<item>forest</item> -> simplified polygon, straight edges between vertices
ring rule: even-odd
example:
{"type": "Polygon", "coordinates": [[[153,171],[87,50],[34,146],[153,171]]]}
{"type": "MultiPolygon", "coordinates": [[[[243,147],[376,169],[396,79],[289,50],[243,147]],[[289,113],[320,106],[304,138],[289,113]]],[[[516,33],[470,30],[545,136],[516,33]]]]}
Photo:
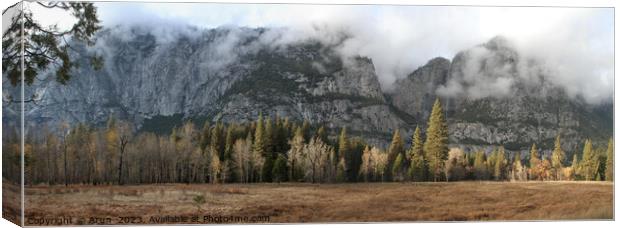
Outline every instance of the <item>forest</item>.
{"type": "MultiPolygon", "coordinates": [[[[561,148],[561,136],[557,136],[550,156],[546,156],[533,144],[528,155],[523,157],[519,152],[508,154],[500,144],[489,153],[484,151],[466,152],[458,148],[449,148],[447,125],[440,101],[436,100],[424,134],[418,126],[411,138],[411,146],[407,148],[399,130],[395,130],[389,147],[385,149],[370,145],[360,138],[348,136],[346,128],[339,129],[339,135],[330,135],[324,126],[313,125],[307,121],[299,122],[277,116],[273,118],[259,115],[256,121],[241,123],[206,122],[201,129],[189,120],[166,136],[148,132],[136,132],[131,123],[110,117],[105,127],[96,128],[83,124],[70,125],[64,122],[54,130],[44,127],[32,131],[25,137],[25,180],[27,185],[47,184],[54,185],[86,184],[105,185],[175,183],[232,183],[287,182],[336,183],[348,182],[433,181],[491,180],[497,181],[560,180],[613,181],[613,140],[609,139],[607,148],[594,148],[591,140],[586,140],[581,154],[577,153],[570,159],[561,148]]],[[[17,131],[5,131],[3,142],[3,175],[5,179],[17,183],[21,180],[20,169],[19,136],[17,131]]]]}

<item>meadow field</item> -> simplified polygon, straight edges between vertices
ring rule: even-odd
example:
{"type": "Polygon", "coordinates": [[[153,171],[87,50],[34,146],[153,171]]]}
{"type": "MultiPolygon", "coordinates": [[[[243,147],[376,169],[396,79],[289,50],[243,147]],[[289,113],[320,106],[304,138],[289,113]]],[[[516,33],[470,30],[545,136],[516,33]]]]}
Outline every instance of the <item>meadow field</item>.
{"type": "MultiPolygon", "coordinates": [[[[422,221],[518,220],[564,220],[613,219],[613,184],[608,182],[453,182],[449,183],[384,183],[318,184],[287,183],[277,184],[189,184],[117,186],[35,186],[26,188],[26,224],[36,225],[81,224],[141,224],[164,223],[263,223],[344,222],[422,221]]],[[[11,187],[4,184],[5,192],[11,187]]]]}

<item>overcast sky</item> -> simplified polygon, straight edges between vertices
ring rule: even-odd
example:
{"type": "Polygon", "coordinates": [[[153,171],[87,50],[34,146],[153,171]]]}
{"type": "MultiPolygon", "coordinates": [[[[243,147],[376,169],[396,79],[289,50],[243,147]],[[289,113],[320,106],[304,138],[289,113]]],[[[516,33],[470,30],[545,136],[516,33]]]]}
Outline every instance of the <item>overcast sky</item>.
{"type": "MultiPolygon", "coordinates": [[[[451,59],[457,52],[487,41],[494,36],[501,35],[512,41],[522,55],[538,59],[550,67],[558,84],[566,87],[569,93],[580,94],[593,102],[611,98],[613,94],[613,41],[613,8],[509,7],[424,6],[360,5],[303,5],[281,4],[225,4],[203,3],[153,3],[102,2],[96,3],[102,24],[107,27],[119,24],[147,24],[160,27],[186,25],[191,25],[203,28],[212,28],[220,26],[283,27],[292,29],[290,39],[305,37],[324,37],[331,31],[346,31],[354,36],[341,50],[349,54],[358,54],[372,58],[383,86],[388,87],[397,79],[405,76],[432,58],[439,56],[451,59]]],[[[61,21],[62,17],[43,16],[61,21]]]]}

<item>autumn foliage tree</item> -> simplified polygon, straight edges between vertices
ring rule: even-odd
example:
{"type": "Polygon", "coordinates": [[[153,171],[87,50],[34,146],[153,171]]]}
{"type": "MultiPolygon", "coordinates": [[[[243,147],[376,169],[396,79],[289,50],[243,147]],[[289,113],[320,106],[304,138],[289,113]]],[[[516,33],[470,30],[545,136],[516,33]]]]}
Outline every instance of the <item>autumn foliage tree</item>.
{"type": "MultiPolygon", "coordinates": [[[[430,181],[491,180],[495,181],[558,180],[612,180],[613,140],[607,143],[607,152],[602,145],[595,148],[591,140],[586,140],[581,161],[575,153],[571,167],[558,167],[558,151],[556,145],[550,156],[541,155],[536,145],[532,145],[529,158],[529,168],[519,151],[507,151],[500,145],[491,150],[483,148],[474,152],[467,152],[457,147],[451,148],[444,159],[435,152],[447,145],[437,146],[438,135],[445,135],[436,121],[430,128],[425,141],[420,128],[416,128],[411,137],[411,146],[406,149],[400,129],[394,131],[390,145],[386,148],[369,144],[357,136],[348,136],[346,128],[341,128],[334,145],[330,144],[330,132],[338,132],[323,126],[308,124],[309,133],[304,133],[303,124],[280,117],[263,119],[261,114],[256,120],[242,123],[230,122],[204,123],[200,129],[189,119],[180,126],[172,128],[169,135],[149,132],[138,132],[127,122],[111,117],[103,128],[83,124],[54,126],[54,131],[44,126],[40,131],[25,138],[25,170],[26,184],[85,184],[214,183],[245,183],[293,181],[315,183],[394,181],[430,181]],[[433,161],[443,161],[433,168],[433,161]],[[440,173],[433,174],[438,169],[440,173]]],[[[16,174],[6,175],[8,181],[19,181],[20,161],[18,133],[8,131],[3,137],[3,172],[16,174]]]]}

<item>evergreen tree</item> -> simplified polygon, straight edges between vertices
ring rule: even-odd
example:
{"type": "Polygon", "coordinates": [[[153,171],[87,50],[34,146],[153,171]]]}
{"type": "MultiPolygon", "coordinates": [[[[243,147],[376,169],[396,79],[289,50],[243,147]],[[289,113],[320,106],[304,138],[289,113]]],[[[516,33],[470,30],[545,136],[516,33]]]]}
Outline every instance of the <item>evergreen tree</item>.
{"type": "Polygon", "coordinates": [[[425,163],[423,155],[417,154],[415,154],[412,158],[411,165],[409,171],[409,176],[412,180],[413,181],[419,182],[424,181],[426,180],[427,172],[427,167],[425,163]]]}
{"type": "Polygon", "coordinates": [[[264,138],[265,138],[262,113],[261,115],[260,113],[258,120],[256,122],[256,126],[255,130],[254,137],[253,151],[257,152],[263,156],[264,157],[266,157],[265,148],[264,138]]]}
{"type": "Polygon", "coordinates": [[[286,181],[287,175],[288,177],[287,170],[287,160],[285,156],[281,154],[279,154],[273,165],[272,173],[273,181],[278,182],[286,181]]]}
{"type": "Polygon", "coordinates": [[[598,169],[598,157],[595,153],[592,148],[592,144],[591,140],[587,139],[585,143],[583,151],[583,156],[580,167],[580,174],[588,181],[595,180],[598,169]]]}
{"type": "Polygon", "coordinates": [[[268,117],[264,123],[265,127],[264,144],[265,148],[265,152],[269,154],[274,158],[274,139],[275,131],[274,126],[272,120],[268,117]]]}
{"type": "Polygon", "coordinates": [[[222,125],[219,121],[212,129],[211,134],[210,146],[210,150],[214,153],[217,154],[217,157],[220,158],[220,162],[223,157],[223,153],[224,149],[220,143],[224,138],[222,134],[222,125]]]}
{"type": "Polygon", "coordinates": [[[393,136],[392,141],[388,150],[388,173],[390,173],[390,177],[387,179],[402,179],[403,173],[402,169],[404,166],[403,164],[405,155],[404,148],[404,144],[401,138],[399,129],[395,129],[393,136]],[[400,157],[400,159],[397,158],[400,157]]]}
{"type": "Polygon", "coordinates": [[[515,180],[521,181],[525,181],[527,177],[527,175],[525,172],[525,168],[522,163],[521,159],[520,152],[517,152],[515,155],[513,163],[512,174],[512,179],[515,180]]]}
{"type": "Polygon", "coordinates": [[[408,155],[411,159],[415,154],[423,154],[423,143],[419,126],[418,127],[417,125],[412,138],[412,143],[410,148],[408,151],[408,155]]]}
{"type": "Polygon", "coordinates": [[[503,146],[498,149],[495,156],[494,171],[494,176],[495,180],[500,180],[504,179],[505,175],[505,169],[507,162],[505,156],[505,151],[503,147],[503,146]]]}
{"type": "Polygon", "coordinates": [[[304,142],[308,142],[310,138],[310,124],[308,120],[304,119],[303,123],[301,128],[304,135],[304,142]]]}
{"type": "Polygon", "coordinates": [[[399,153],[394,161],[394,162],[391,172],[392,170],[392,176],[395,181],[401,181],[403,180],[402,173],[402,169],[404,165],[404,159],[402,155],[402,154],[399,153]]]}
{"type": "Polygon", "coordinates": [[[267,182],[271,182],[272,163],[271,154],[266,151],[265,146],[266,148],[265,137],[265,129],[262,114],[259,114],[259,117],[257,121],[256,126],[254,137],[254,141],[253,148],[254,153],[259,154],[263,157],[263,162],[260,177],[261,175],[261,181],[267,182]]]}
{"type": "Polygon", "coordinates": [[[225,141],[224,155],[222,159],[223,160],[230,160],[232,157],[233,147],[234,141],[234,130],[232,125],[229,125],[228,129],[227,130],[225,141]]]}
{"type": "Polygon", "coordinates": [[[347,153],[343,155],[344,160],[345,176],[346,181],[353,182],[357,181],[357,177],[359,172],[362,161],[362,157],[363,151],[366,145],[366,143],[359,138],[355,138],[349,141],[349,145],[347,153]]]}
{"type": "Polygon", "coordinates": [[[429,166],[430,175],[435,182],[441,179],[445,163],[448,156],[448,135],[447,126],[439,98],[437,98],[434,104],[428,124],[428,128],[426,132],[427,136],[424,146],[424,149],[429,166]]]}
{"type": "Polygon", "coordinates": [[[606,164],[605,169],[606,167],[605,174],[605,180],[608,181],[613,181],[614,177],[614,158],[613,154],[614,150],[613,146],[613,140],[611,137],[608,142],[608,145],[606,153],[606,164]]]}
{"type": "Polygon", "coordinates": [[[209,145],[209,143],[211,138],[210,133],[211,131],[210,126],[208,121],[205,121],[202,131],[200,143],[200,148],[203,152],[203,154],[205,150],[209,145]]]}
{"type": "Polygon", "coordinates": [[[488,178],[487,175],[486,159],[486,155],[484,151],[479,151],[475,153],[474,166],[474,175],[477,180],[484,180],[488,178]]]}
{"type": "Polygon", "coordinates": [[[327,144],[328,142],[328,137],[325,129],[322,125],[317,131],[316,136],[316,138],[322,141],[322,142],[327,144]]]}
{"type": "Polygon", "coordinates": [[[286,125],[286,120],[280,119],[282,118],[277,117],[276,120],[276,135],[274,139],[275,143],[275,151],[281,153],[286,153],[290,148],[288,140],[289,140],[289,131],[286,125]]]}
{"type": "Polygon", "coordinates": [[[573,161],[572,159],[571,167],[573,171],[573,172],[577,172],[579,165],[578,156],[576,152],[573,156],[573,161]]]}
{"type": "Polygon", "coordinates": [[[538,177],[536,176],[536,172],[537,173],[535,169],[538,168],[540,161],[540,156],[537,149],[536,144],[534,143],[531,148],[530,153],[530,170],[529,168],[531,179],[538,179],[538,177]]]}
{"type": "MultiPolygon", "coordinates": [[[[39,1],[37,7],[22,6],[26,3],[12,5],[14,12],[3,10],[3,26],[2,49],[2,77],[6,76],[7,80],[3,80],[3,85],[18,86],[23,78],[26,85],[30,85],[37,80],[43,72],[54,69],[50,75],[51,79],[63,85],[67,83],[76,72],[76,68],[84,69],[84,63],[88,64],[96,71],[103,67],[103,57],[96,54],[80,53],[80,58],[74,58],[80,48],[86,48],[95,45],[97,33],[102,27],[97,15],[97,7],[93,3],[61,1],[57,2],[39,1]],[[38,17],[32,16],[40,13],[32,10],[39,7],[56,12],[66,12],[74,18],[69,21],[74,21],[72,25],[58,26],[57,22],[49,25],[49,20],[42,24],[38,17]],[[78,44],[84,44],[83,47],[78,44]]],[[[8,97],[9,102],[15,102],[12,98],[8,97]]]]}
{"type": "Polygon", "coordinates": [[[533,143],[531,148],[530,151],[530,167],[532,168],[537,166],[540,161],[540,156],[538,152],[538,150],[535,143],[533,143]]]}
{"type": "Polygon", "coordinates": [[[409,171],[409,177],[414,181],[425,181],[427,174],[427,167],[426,162],[424,156],[422,140],[419,126],[416,128],[413,136],[412,145],[409,151],[409,154],[411,158],[411,163],[409,171]]]}
{"type": "Polygon", "coordinates": [[[234,125],[230,124],[226,129],[226,137],[225,137],[222,156],[219,157],[221,164],[221,182],[233,182],[237,179],[237,175],[235,175],[236,168],[234,162],[232,162],[233,153],[234,135],[234,125]]]}
{"type": "Polygon", "coordinates": [[[554,149],[552,153],[552,160],[551,162],[555,179],[557,180],[561,180],[562,179],[562,175],[563,163],[565,158],[565,154],[561,147],[560,139],[560,135],[558,135],[555,140],[554,147],[554,149]]]}
{"type": "Polygon", "coordinates": [[[273,171],[274,159],[270,156],[264,158],[263,165],[261,172],[261,176],[262,182],[272,182],[272,173],[273,171]]]}

